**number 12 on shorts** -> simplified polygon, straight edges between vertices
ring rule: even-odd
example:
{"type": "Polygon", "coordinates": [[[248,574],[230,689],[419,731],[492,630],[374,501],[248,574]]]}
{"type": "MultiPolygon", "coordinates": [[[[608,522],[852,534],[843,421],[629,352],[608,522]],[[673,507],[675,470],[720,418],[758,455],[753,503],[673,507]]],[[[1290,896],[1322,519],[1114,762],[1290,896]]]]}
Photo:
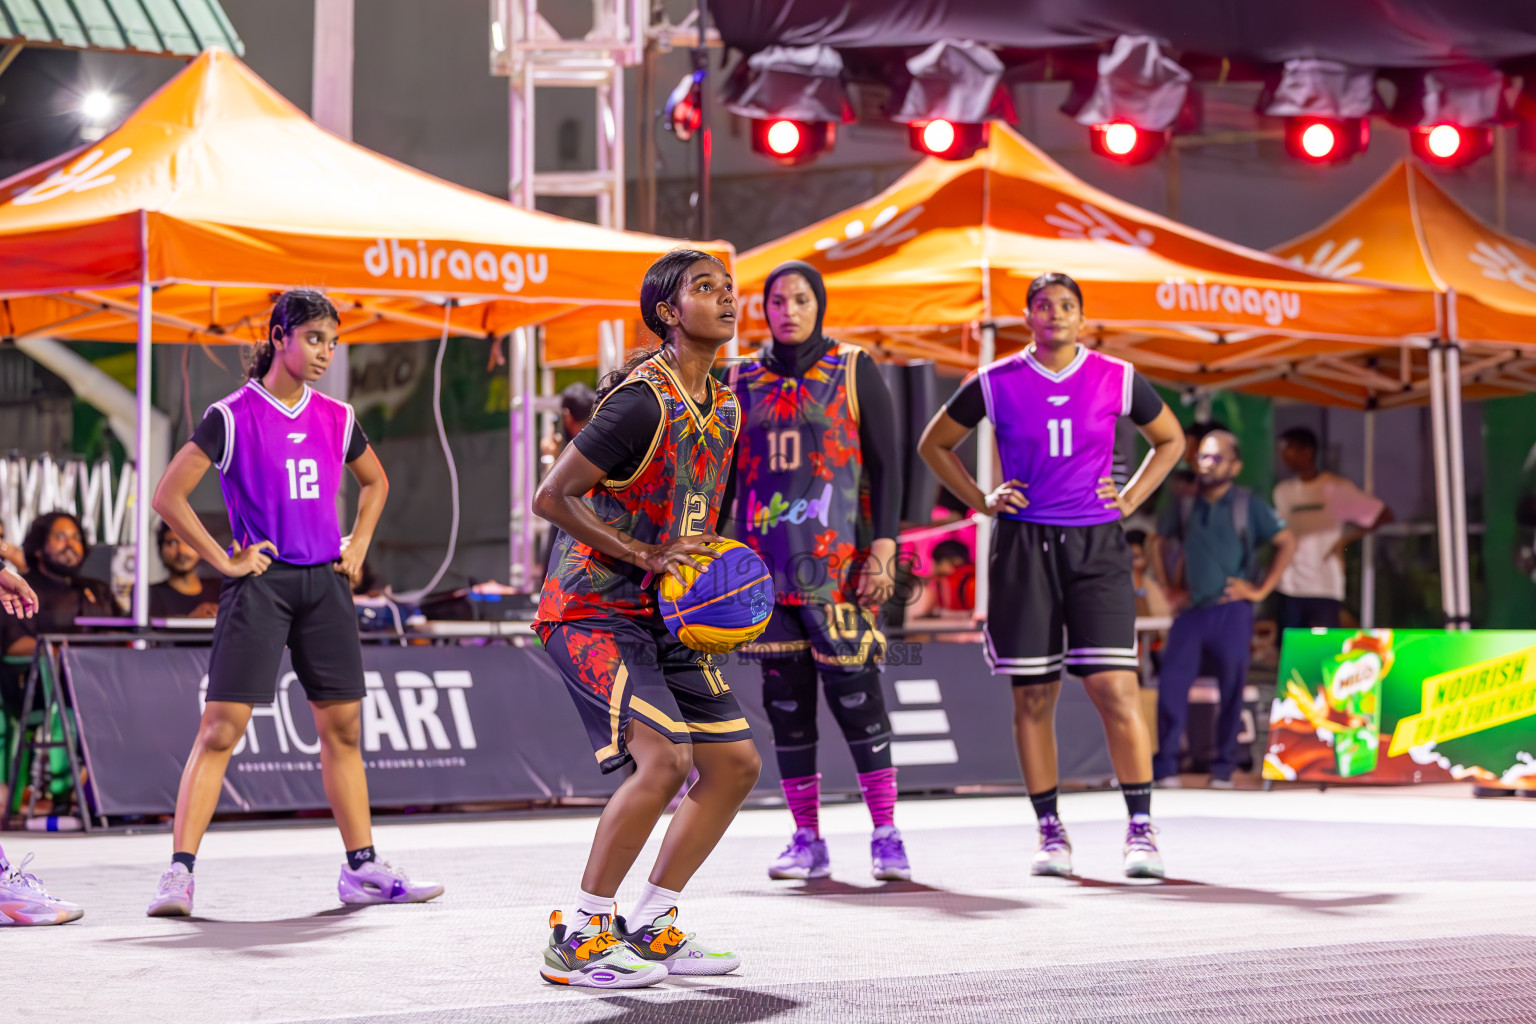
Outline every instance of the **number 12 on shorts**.
{"type": "Polygon", "coordinates": [[[318,465],[315,459],[302,459],[296,460],[291,458],[286,461],[286,466],[290,488],[290,500],[307,499],[319,499],[318,477],[318,465]]]}
{"type": "Polygon", "coordinates": [[[1047,424],[1050,437],[1049,446],[1049,454],[1053,457],[1070,457],[1073,453],[1072,430],[1072,421],[1068,419],[1050,419],[1047,424]]]}

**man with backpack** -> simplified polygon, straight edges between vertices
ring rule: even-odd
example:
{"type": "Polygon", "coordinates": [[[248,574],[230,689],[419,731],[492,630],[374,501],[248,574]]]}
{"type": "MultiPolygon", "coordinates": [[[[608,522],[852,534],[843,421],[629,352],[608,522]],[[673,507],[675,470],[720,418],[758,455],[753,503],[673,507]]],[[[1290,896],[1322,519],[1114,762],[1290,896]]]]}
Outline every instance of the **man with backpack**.
{"type": "Polygon", "coordinates": [[[1159,749],[1153,763],[1155,781],[1177,775],[1181,740],[1187,720],[1189,691],[1204,664],[1217,676],[1220,700],[1210,778],[1212,788],[1231,788],[1256,605],[1273,591],[1295,551],[1296,539],[1265,500],[1233,482],[1243,466],[1238,439],[1228,431],[1218,429],[1202,438],[1197,457],[1198,492],[1168,504],[1159,521],[1162,548],[1178,545],[1178,557],[1154,559],[1154,567],[1162,572],[1173,561],[1173,579],[1164,580],[1181,611],[1171,626],[1163,652],[1158,704],[1159,749]],[[1266,572],[1258,571],[1256,551],[1264,543],[1273,543],[1275,553],[1266,572]]]}

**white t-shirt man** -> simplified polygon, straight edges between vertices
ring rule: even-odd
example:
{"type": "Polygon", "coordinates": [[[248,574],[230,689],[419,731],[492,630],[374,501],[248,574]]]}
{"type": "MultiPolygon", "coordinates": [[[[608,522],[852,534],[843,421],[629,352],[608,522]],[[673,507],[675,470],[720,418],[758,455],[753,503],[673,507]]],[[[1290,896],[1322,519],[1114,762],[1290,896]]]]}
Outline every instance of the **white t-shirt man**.
{"type": "Polygon", "coordinates": [[[1321,472],[1308,481],[1294,476],[1275,485],[1273,494],[1275,510],[1297,538],[1295,555],[1281,577],[1277,589],[1283,595],[1301,598],[1324,598],[1342,602],[1345,594],[1345,576],[1343,558],[1332,553],[1346,526],[1351,523],[1366,530],[1376,523],[1385,506],[1381,500],[1364,492],[1348,479],[1330,472],[1321,472]]]}

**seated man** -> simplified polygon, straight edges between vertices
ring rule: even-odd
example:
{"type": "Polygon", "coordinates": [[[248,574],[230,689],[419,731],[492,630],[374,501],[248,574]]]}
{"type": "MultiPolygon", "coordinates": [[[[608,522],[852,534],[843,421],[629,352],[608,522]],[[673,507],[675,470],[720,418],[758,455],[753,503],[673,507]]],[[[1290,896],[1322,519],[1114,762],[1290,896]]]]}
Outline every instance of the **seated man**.
{"type": "Polygon", "coordinates": [[[975,568],[966,544],[954,539],[947,539],[935,545],[930,554],[931,567],[921,591],[905,610],[908,621],[932,618],[969,618],[975,607],[975,568]]]}
{"type": "Polygon", "coordinates": [[[214,618],[217,612],[222,579],[200,577],[196,571],[202,560],[198,553],[178,537],[168,524],[162,521],[156,531],[159,556],[170,575],[166,581],[149,586],[150,617],[155,618],[183,617],[198,618],[214,618]]]}
{"type": "Polygon", "coordinates": [[[37,636],[42,633],[63,633],[78,632],[75,621],[79,617],[111,617],[121,615],[107,583],[79,575],[89,551],[77,519],[70,513],[54,511],[41,515],[30,525],[23,544],[24,557],[30,569],[23,577],[38,597],[38,614],[30,619],[7,614],[0,618],[0,651],[9,656],[30,656],[35,649],[37,636]]]}

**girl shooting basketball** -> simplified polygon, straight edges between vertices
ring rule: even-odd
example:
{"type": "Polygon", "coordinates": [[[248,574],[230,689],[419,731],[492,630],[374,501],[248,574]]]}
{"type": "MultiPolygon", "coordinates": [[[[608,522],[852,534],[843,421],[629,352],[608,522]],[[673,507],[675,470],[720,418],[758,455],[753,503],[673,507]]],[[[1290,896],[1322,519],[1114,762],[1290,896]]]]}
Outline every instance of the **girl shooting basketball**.
{"type": "Polygon", "coordinates": [[[337,343],[338,313],[319,292],[298,289],[279,296],[246,385],[214,405],[167,469],[153,497],[155,511],[227,579],[220,594],[202,723],[181,777],[174,823],[174,857],[148,910],[150,916],[190,915],[193,907],[195,856],[219,800],[231,753],[247,729],[253,705],[273,703],[284,647],[310,702],[319,737],[323,786],[348,853],[337,886],[345,903],[419,902],[439,896],[443,886],[416,882],[374,855],[366,775],[359,745],[364,678],[357,622],[349,582],[357,580],[389,489],[385,474],[348,405],[314,391],[308,386],[326,371],[337,343]],[[217,465],[235,542],[228,553],[220,548],[191,508],[188,497],[211,466],[217,465]],[[354,530],[341,536],[335,504],[344,465],[361,486],[354,530]]]}
{"type": "Polygon", "coordinates": [[[695,250],[677,250],[658,259],[645,274],[640,301],[643,322],[663,341],[660,351],[639,353],[606,381],[591,420],[560,456],[537,493],[532,508],[562,531],[543,589],[536,627],[578,707],[602,772],[634,764],[601,816],[568,926],[556,910],[541,975],[551,983],[610,988],[652,985],[669,974],[722,974],[738,966],[735,954],[712,952],[675,928],[680,892],[718,842],[757,780],[761,763],[737,699],[710,660],[670,635],[658,611],[657,580],[665,573],[686,584],[683,567],[705,572],[738,423],[738,408],[730,390],[709,375],[719,349],[735,333],[736,307],[731,276],[717,259],[695,250]],[[616,893],[662,814],[693,766],[699,774],[672,818],[646,885],[626,916],[614,919],[616,893]]]}
{"type": "Polygon", "coordinates": [[[1164,870],[1150,818],[1152,774],[1150,740],[1140,714],[1132,557],[1120,522],[1152,494],[1182,454],[1182,432],[1172,411],[1131,365],[1078,344],[1084,321],[1081,289],[1069,276],[1053,273],[1037,277],[1028,288],[1026,318],[1035,342],[1022,352],[979,369],[930,422],[919,445],[920,454],[947,488],[977,511],[998,517],[989,566],[985,652],[995,674],[1013,677],[1016,740],[1025,781],[1039,819],[1040,845],[1031,868],[1034,874],[1071,875],[1070,843],[1056,811],[1058,789],[1055,714],[1063,666],[1081,678],[1103,721],[1113,763],[1130,816],[1123,852],[1124,871],[1130,877],[1162,877],[1164,870]],[[985,494],[953,451],[985,416],[994,424],[1005,483],[985,494]],[[1122,491],[1111,478],[1115,425],[1129,415],[1153,449],[1122,491]]]}

